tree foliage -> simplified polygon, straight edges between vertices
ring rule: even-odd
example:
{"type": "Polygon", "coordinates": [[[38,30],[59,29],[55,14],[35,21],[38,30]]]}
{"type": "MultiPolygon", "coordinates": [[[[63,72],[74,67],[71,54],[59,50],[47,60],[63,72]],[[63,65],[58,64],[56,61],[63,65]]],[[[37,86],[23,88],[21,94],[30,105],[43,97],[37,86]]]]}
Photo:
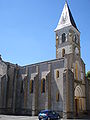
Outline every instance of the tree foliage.
{"type": "Polygon", "coordinates": [[[87,77],[90,81],[90,71],[88,71],[86,77],[87,75],[87,77]]]}

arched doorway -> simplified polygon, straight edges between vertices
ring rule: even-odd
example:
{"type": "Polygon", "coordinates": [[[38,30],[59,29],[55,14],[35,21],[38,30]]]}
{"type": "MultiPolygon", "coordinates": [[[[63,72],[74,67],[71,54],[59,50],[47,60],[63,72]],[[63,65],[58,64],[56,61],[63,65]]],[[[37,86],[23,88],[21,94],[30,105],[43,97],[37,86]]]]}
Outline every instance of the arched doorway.
{"type": "Polygon", "coordinates": [[[79,85],[75,88],[75,111],[76,115],[77,115],[84,110],[84,97],[82,89],[79,85]]]}

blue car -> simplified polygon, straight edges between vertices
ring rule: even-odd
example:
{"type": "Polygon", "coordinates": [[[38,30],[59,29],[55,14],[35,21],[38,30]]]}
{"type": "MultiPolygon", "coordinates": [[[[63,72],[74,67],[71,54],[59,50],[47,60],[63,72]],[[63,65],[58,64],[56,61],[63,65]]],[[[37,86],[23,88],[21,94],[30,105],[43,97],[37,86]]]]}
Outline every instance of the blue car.
{"type": "Polygon", "coordinates": [[[59,114],[54,111],[48,110],[43,110],[39,113],[38,118],[40,120],[57,120],[61,118],[59,114]]]}

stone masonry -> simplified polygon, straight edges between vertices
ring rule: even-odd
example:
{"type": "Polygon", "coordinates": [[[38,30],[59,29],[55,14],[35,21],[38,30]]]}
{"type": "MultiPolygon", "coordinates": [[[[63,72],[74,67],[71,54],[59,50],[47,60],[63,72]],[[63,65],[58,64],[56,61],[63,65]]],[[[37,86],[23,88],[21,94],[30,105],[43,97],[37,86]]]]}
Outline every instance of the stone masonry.
{"type": "Polygon", "coordinates": [[[85,78],[85,65],[81,57],[80,44],[80,33],[75,23],[68,5],[67,2],[66,2],[63,10],[58,24],[55,30],[56,38],[56,59],[52,60],[25,66],[20,66],[16,64],[16,65],[2,60],[1,55],[0,58],[0,114],[31,115],[33,116],[38,114],[41,110],[49,109],[53,110],[57,112],[64,118],[72,118],[77,115],[90,110],[90,91],[90,83],[85,78]]]}

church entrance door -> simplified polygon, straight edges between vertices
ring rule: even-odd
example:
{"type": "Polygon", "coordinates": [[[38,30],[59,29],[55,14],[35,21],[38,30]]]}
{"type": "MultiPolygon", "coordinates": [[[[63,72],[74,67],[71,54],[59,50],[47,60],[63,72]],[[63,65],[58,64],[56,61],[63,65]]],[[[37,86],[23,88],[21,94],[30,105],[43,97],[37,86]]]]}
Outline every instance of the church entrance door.
{"type": "Polygon", "coordinates": [[[75,98],[75,105],[76,117],[78,115],[79,111],[79,99],[77,98],[75,98]]]}
{"type": "Polygon", "coordinates": [[[82,88],[78,85],[75,89],[75,101],[74,99],[75,105],[75,112],[77,116],[81,111],[82,113],[82,105],[83,95],[82,88]]]}

